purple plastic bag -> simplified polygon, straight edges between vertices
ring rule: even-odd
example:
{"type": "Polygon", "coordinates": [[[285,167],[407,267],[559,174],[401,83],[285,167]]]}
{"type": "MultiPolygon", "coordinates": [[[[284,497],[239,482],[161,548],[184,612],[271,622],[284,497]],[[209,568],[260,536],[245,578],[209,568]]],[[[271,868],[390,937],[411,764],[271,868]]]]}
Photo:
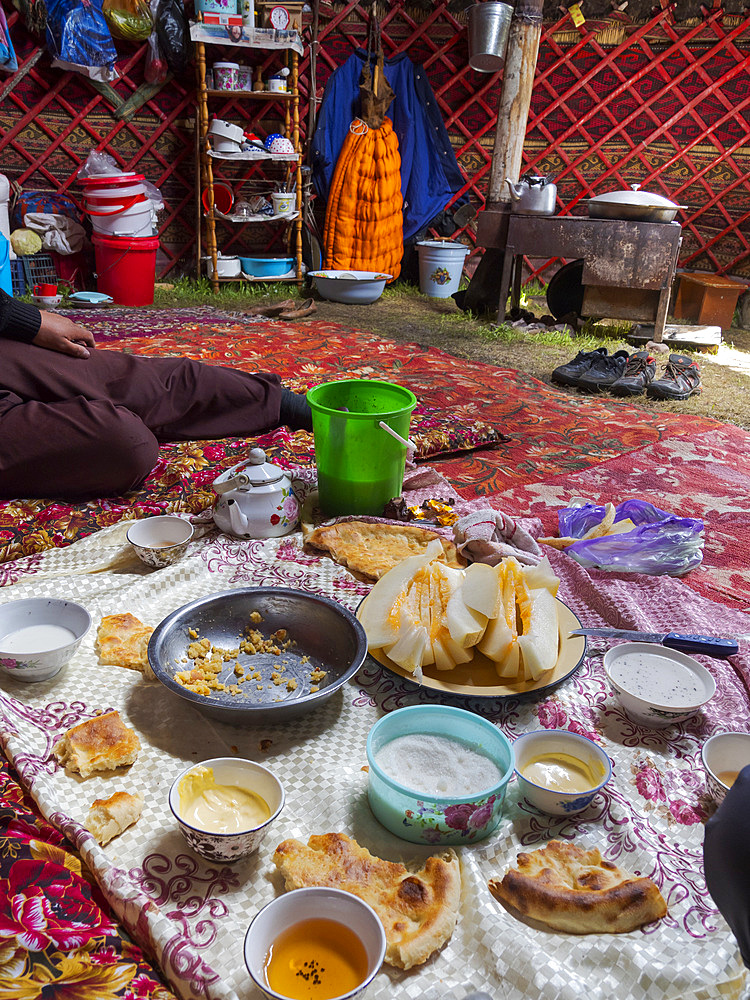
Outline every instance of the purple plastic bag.
{"type": "Polygon", "coordinates": [[[629,518],[636,525],[635,529],[625,533],[583,540],[582,536],[604,518],[605,506],[590,503],[562,509],[558,514],[560,536],[577,537],[582,539],[563,550],[585,567],[626,573],[631,572],[655,575],[681,576],[698,566],[703,559],[704,525],[702,520],[678,517],[662,510],[647,502],[631,498],[616,507],[615,523],[629,518]]]}

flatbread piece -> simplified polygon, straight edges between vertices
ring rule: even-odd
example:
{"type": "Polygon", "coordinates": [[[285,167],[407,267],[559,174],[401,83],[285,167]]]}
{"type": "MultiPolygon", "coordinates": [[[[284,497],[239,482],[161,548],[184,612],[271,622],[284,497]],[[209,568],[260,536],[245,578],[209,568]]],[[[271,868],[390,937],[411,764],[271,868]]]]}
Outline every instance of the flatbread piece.
{"type": "Polygon", "coordinates": [[[115,665],[142,672],[146,676],[153,676],[148,660],[147,652],[148,642],[154,630],[129,613],[106,616],[102,618],[97,635],[101,663],[105,665],[115,665]]]}
{"type": "Polygon", "coordinates": [[[466,564],[459,555],[453,542],[433,531],[414,524],[395,524],[352,520],[316,528],[305,539],[306,543],[315,548],[329,552],[333,559],[353,571],[371,579],[379,579],[390,569],[405,558],[423,553],[431,541],[438,537],[443,545],[447,564],[454,566],[462,566],[466,564]]]}
{"type": "Polygon", "coordinates": [[[102,846],[121,833],[139,819],[144,802],[144,796],[139,791],[133,794],[119,790],[106,799],[96,799],[93,803],[86,818],[85,825],[102,846]]]}
{"type": "Polygon", "coordinates": [[[458,859],[452,851],[444,857],[430,856],[420,871],[411,874],[404,865],[379,859],[344,834],[329,833],[310,837],[307,846],[296,840],[283,841],[276,849],[273,860],[285,878],[285,887],[289,890],[311,886],[323,886],[342,889],[360,897],[374,909],[383,923],[387,941],[385,961],[404,970],[423,963],[450,938],[456,923],[460,899],[460,875],[458,859]]]}
{"type": "Polygon", "coordinates": [[[94,717],[69,729],[53,747],[53,752],[62,766],[79,773],[85,778],[95,771],[110,770],[129,765],[135,761],[140,749],[140,742],[136,733],[124,724],[117,711],[111,711],[94,717]]]}
{"type": "Polygon", "coordinates": [[[492,895],[515,915],[540,923],[551,929],[577,934],[598,933],[624,933],[666,916],[667,906],[658,888],[651,879],[634,875],[603,858],[597,848],[585,849],[574,844],[552,840],[543,849],[517,855],[517,868],[510,868],[501,881],[491,880],[489,886],[492,895]]]}

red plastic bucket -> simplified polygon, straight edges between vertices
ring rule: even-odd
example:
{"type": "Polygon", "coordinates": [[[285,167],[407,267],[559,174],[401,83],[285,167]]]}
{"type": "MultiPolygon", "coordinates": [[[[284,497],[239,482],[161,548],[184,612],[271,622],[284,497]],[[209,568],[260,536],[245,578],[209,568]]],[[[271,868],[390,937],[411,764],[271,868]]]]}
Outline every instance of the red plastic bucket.
{"type": "Polygon", "coordinates": [[[143,238],[106,236],[95,232],[92,237],[95,249],[97,284],[98,291],[110,295],[117,304],[133,306],[149,305],[153,303],[154,293],[156,255],[160,240],[156,237],[143,238]]]}

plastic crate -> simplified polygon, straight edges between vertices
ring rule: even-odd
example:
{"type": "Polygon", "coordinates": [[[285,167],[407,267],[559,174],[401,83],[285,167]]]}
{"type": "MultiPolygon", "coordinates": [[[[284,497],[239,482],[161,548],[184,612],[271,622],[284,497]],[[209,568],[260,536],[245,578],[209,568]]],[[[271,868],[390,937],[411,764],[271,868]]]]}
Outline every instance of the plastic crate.
{"type": "Polygon", "coordinates": [[[12,287],[12,293],[14,297],[25,295],[26,289],[26,280],[23,265],[23,261],[19,258],[10,260],[12,287]]]}
{"type": "Polygon", "coordinates": [[[31,291],[35,285],[45,283],[57,283],[58,279],[53,258],[49,254],[39,253],[34,255],[21,255],[11,261],[13,294],[16,296],[25,294],[31,291]]]}

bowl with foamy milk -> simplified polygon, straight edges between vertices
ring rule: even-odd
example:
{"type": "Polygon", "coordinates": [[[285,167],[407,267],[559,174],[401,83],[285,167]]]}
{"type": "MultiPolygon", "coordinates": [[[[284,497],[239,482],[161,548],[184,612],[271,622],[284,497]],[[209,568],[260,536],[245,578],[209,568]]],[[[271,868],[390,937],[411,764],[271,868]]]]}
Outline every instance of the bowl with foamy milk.
{"type": "Polygon", "coordinates": [[[71,659],[91,625],[91,618],[85,608],[73,602],[61,599],[33,598],[13,601],[0,606],[0,673],[15,680],[28,681],[43,681],[54,677],[71,659]]]}
{"type": "Polygon", "coordinates": [[[501,819],[506,789],[514,768],[513,750],[507,738],[494,725],[470,711],[441,705],[420,705],[396,710],[383,717],[371,728],[367,742],[369,803],[376,818],[391,832],[403,839],[414,843],[452,845],[471,843],[484,839],[496,828],[501,819]]]}

